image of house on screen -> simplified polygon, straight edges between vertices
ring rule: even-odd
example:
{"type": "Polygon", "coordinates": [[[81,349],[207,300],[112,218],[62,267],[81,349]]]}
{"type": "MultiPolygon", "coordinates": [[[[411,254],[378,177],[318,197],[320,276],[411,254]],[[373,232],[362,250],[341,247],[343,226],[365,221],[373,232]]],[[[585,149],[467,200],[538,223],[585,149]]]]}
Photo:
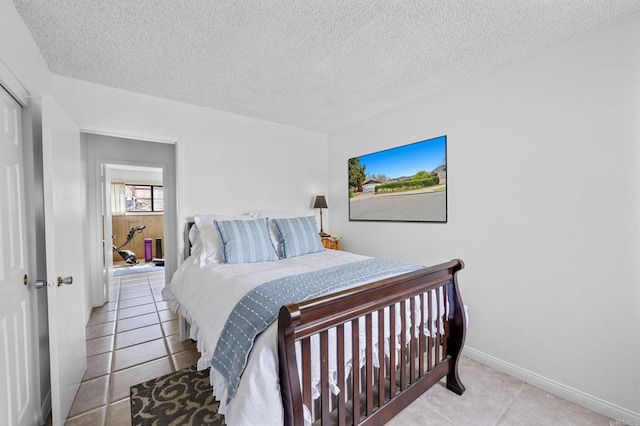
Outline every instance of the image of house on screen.
{"type": "Polygon", "coordinates": [[[447,222],[447,196],[446,135],[435,138],[421,141],[349,159],[348,163],[349,173],[349,220],[380,221],[439,222],[447,222]]]}

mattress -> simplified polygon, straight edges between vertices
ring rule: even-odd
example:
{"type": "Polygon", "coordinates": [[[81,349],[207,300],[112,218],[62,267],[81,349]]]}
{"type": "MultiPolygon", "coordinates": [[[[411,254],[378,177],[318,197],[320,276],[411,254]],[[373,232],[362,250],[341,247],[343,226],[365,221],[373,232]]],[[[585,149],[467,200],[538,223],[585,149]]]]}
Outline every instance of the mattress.
{"type": "MultiPolygon", "coordinates": [[[[327,250],[320,252],[271,262],[232,264],[214,264],[202,266],[196,259],[189,258],[182,263],[172,280],[163,290],[163,296],[171,308],[185,318],[190,324],[190,338],[196,340],[201,357],[198,362],[198,369],[209,368],[223,326],[237,302],[250,290],[264,283],[295,274],[300,274],[367,259],[367,257],[343,251],[327,250]]],[[[216,399],[220,401],[219,412],[225,416],[226,423],[230,425],[282,425],[283,415],[278,378],[277,335],[277,323],[274,323],[257,337],[234,398],[228,398],[224,378],[211,368],[211,383],[216,399]]]]}

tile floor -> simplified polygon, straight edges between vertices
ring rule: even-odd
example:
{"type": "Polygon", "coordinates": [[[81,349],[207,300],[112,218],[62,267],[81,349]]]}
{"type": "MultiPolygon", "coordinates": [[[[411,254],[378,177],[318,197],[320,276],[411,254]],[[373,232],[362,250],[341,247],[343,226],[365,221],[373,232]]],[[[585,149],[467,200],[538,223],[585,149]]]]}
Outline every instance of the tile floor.
{"type": "MultiPolygon", "coordinates": [[[[194,342],[179,342],[177,317],[169,310],[160,293],[164,282],[163,271],[118,277],[117,287],[110,301],[102,307],[93,309],[87,328],[87,371],[67,421],[66,426],[83,425],[130,425],[129,387],[133,385],[194,364],[199,357],[194,342]]],[[[447,390],[442,383],[436,385],[388,423],[397,426],[448,425],[609,425],[616,422],[587,409],[541,390],[470,359],[464,357],[460,364],[460,376],[467,389],[464,395],[459,396],[447,390]]]]}
{"type": "Polygon", "coordinates": [[[164,271],[116,277],[116,285],[110,301],[103,306],[93,310],[87,326],[87,370],[66,422],[66,426],[83,425],[129,425],[131,420],[129,394],[130,386],[195,364],[199,356],[194,343],[190,341],[180,342],[178,335],[178,320],[162,299],[161,291],[164,285],[164,271]]]}
{"type": "Polygon", "coordinates": [[[465,394],[460,396],[446,389],[444,382],[438,383],[390,421],[388,426],[439,426],[450,425],[481,426],[561,426],[609,426],[616,423],[608,418],[583,407],[530,385],[508,375],[504,374],[464,356],[459,366],[459,375],[466,388],[465,394]]]}

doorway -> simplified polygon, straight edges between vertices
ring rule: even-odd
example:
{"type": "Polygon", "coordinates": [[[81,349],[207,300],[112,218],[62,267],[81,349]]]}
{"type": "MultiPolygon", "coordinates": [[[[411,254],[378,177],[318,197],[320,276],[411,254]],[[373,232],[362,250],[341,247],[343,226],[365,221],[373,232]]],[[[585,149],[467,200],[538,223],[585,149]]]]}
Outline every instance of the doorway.
{"type": "MultiPolygon", "coordinates": [[[[105,186],[105,223],[104,230],[105,242],[111,237],[111,244],[104,244],[104,252],[106,274],[112,277],[116,277],[164,270],[164,195],[163,172],[161,168],[124,165],[104,164],[105,186]],[[110,223],[111,227],[106,226],[110,223]]],[[[108,293],[111,297],[114,287],[110,278],[108,293]]]]}
{"type": "Polygon", "coordinates": [[[92,277],[92,306],[100,306],[109,300],[114,285],[113,274],[129,272],[143,266],[164,267],[166,283],[177,267],[177,221],[175,144],[145,141],[93,134],[83,134],[86,152],[89,187],[96,189],[88,194],[90,236],[89,249],[92,260],[91,271],[92,277]],[[128,257],[126,252],[121,255],[114,247],[130,252],[135,258],[128,257]],[[114,207],[116,198],[121,205],[114,207]],[[132,231],[130,242],[124,245],[127,241],[132,231]],[[150,253],[151,260],[146,262],[150,253]]]}

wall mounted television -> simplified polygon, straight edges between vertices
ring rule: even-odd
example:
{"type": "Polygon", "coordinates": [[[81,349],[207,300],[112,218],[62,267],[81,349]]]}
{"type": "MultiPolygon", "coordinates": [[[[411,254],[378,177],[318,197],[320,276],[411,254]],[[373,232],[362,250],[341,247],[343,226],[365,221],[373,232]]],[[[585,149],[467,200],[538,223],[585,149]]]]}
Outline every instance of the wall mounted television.
{"type": "Polygon", "coordinates": [[[446,148],[447,136],[443,135],[438,137],[396,147],[381,151],[350,158],[348,164],[349,220],[354,221],[447,222],[447,152],[446,148]]]}

